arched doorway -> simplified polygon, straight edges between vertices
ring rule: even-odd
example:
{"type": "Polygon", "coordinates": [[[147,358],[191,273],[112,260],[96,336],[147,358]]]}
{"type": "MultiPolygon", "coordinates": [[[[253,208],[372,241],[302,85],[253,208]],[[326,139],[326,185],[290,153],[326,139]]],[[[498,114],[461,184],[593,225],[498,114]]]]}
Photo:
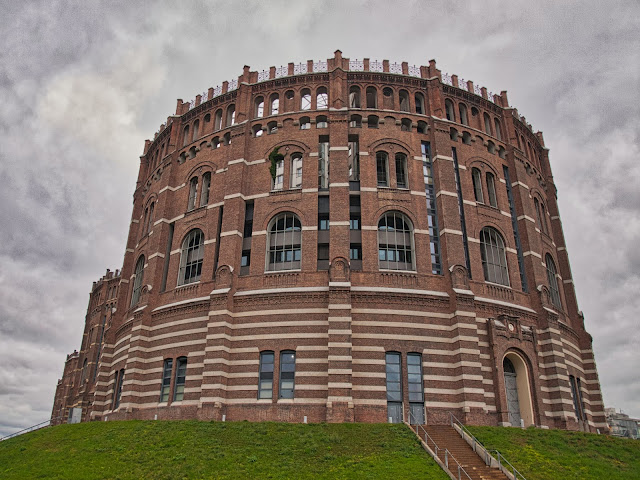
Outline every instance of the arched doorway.
{"type": "Polygon", "coordinates": [[[503,359],[503,367],[506,398],[506,405],[508,412],[508,420],[513,427],[534,425],[534,421],[528,370],[524,361],[520,356],[513,352],[509,352],[503,359]]]}

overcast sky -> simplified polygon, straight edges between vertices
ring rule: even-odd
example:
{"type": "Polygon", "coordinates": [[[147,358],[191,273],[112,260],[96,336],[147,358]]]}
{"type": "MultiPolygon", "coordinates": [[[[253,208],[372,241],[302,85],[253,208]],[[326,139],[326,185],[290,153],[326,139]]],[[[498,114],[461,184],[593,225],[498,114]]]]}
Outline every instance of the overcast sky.
{"type": "Polygon", "coordinates": [[[0,314],[0,435],[49,419],[57,380],[61,376],[66,354],[80,347],[90,285],[109,269],[121,268],[139,160],[145,142],[174,111],[177,97],[188,101],[201,92],[240,75],[246,63],[253,70],[332,57],[336,48],[352,59],[372,58],[424,65],[434,57],[442,72],[455,73],[495,92],[508,89],[510,101],[544,137],[550,156],[578,300],[593,340],[605,404],[640,418],[640,2],[636,1],[596,1],[357,1],[93,2],[0,0],[0,314]]]}

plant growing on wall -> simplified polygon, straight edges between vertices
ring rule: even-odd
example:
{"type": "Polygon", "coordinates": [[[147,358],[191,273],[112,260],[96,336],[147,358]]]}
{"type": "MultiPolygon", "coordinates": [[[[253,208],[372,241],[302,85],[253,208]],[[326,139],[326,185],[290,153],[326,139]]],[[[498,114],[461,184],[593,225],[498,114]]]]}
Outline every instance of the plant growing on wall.
{"type": "Polygon", "coordinates": [[[283,155],[279,153],[279,148],[281,147],[275,147],[269,155],[270,165],[270,171],[272,179],[275,180],[276,175],[277,163],[285,158],[284,157],[283,155]]]}

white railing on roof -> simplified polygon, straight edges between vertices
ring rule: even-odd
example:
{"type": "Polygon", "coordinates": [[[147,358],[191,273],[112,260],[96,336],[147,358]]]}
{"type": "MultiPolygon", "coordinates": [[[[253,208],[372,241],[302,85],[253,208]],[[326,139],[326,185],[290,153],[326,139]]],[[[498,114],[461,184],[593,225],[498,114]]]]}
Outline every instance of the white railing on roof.
{"type": "Polygon", "coordinates": [[[258,73],[258,82],[260,82],[265,81],[269,79],[269,72],[268,70],[264,70],[258,73]]]}
{"type": "Polygon", "coordinates": [[[420,78],[421,76],[421,72],[420,67],[413,65],[414,66],[409,66],[408,74],[411,76],[417,77],[420,78]]]}
{"type": "Polygon", "coordinates": [[[294,65],[294,75],[303,74],[309,73],[308,72],[308,67],[306,63],[300,63],[294,65]]]}
{"type": "Polygon", "coordinates": [[[238,85],[238,80],[236,79],[234,79],[230,81],[228,85],[228,91],[231,91],[237,89],[238,85]]]}
{"type": "Polygon", "coordinates": [[[206,103],[204,102],[208,101],[208,90],[205,90],[201,95],[201,103],[206,103]]]}
{"type": "Polygon", "coordinates": [[[477,95],[482,96],[482,94],[481,87],[477,85],[474,85],[474,93],[477,95]]]}
{"type": "Polygon", "coordinates": [[[349,70],[352,71],[364,71],[364,62],[356,59],[357,60],[350,60],[349,63],[349,70]]]}
{"type": "Polygon", "coordinates": [[[313,71],[316,72],[327,72],[327,62],[325,61],[317,61],[319,62],[314,62],[313,67],[313,71]]]}
{"type": "Polygon", "coordinates": [[[217,97],[217,96],[221,95],[222,91],[222,87],[220,86],[216,86],[214,89],[213,93],[213,97],[217,97]]]}
{"type": "Polygon", "coordinates": [[[402,74],[402,65],[397,63],[398,62],[393,62],[395,63],[390,64],[389,71],[394,74],[402,74]]]}
{"type": "Polygon", "coordinates": [[[383,66],[382,62],[380,62],[376,60],[377,61],[370,62],[369,69],[369,71],[374,72],[383,72],[383,66]]]}
{"type": "Polygon", "coordinates": [[[443,73],[445,74],[442,74],[442,82],[445,84],[449,85],[453,85],[451,76],[447,73],[443,73]]]}
{"type": "Polygon", "coordinates": [[[278,68],[276,68],[275,74],[275,78],[279,78],[283,77],[288,76],[288,66],[282,66],[278,68]]]}
{"type": "Polygon", "coordinates": [[[463,78],[459,78],[458,82],[459,88],[463,89],[463,90],[467,91],[468,89],[466,82],[467,81],[463,78]]]}

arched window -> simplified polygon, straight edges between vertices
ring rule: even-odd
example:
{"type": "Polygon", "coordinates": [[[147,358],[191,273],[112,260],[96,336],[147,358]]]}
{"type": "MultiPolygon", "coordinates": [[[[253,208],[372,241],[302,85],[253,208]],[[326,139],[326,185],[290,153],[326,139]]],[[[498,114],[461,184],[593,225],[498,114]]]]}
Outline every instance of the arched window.
{"type": "Polygon", "coordinates": [[[484,122],[484,126],[485,132],[489,135],[493,134],[492,133],[491,128],[491,123],[489,115],[486,113],[483,114],[484,122]]]}
{"type": "Polygon", "coordinates": [[[407,118],[403,118],[401,121],[401,131],[405,131],[407,132],[411,131],[411,128],[412,124],[411,120],[407,118]]]}
{"type": "Polygon", "coordinates": [[[259,137],[263,135],[263,131],[262,126],[261,124],[257,124],[252,127],[253,136],[255,137],[259,137]]]}
{"type": "Polygon", "coordinates": [[[482,178],[480,170],[477,168],[472,168],[472,180],[473,184],[475,201],[484,204],[484,201],[482,185],[482,178]]]}
{"type": "Polygon", "coordinates": [[[202,268],[204,252],[204,233],[199,229],[194,229],[189,232],[182,244],[179,273],[178,276],[178,286],[198,282],[200,279],[202,268]]]}
{"type": "Polygon", "coordinates": [[[388,211],[380,219],[378,223],[378,241],[379,263],[380,269],[399,270],[415,270],[414,264],[413,247],[413,229],[411,221],[402,213],[395,211],[388,211]]]}
{"type": "Polygon", "coordinates": [[[316,108],[319,109],[327,109],[328,107],[328,95],[326,87],[320,87],[317,91],[317,97],[316,108]]]}
{"type": "Polygon", "coordinates": [[[231,145],[231,136],[230,132],[228,132],[223,135],[223,145],[225,145],[226,146],[231,145]]]}
{"type": "Polygon", "coordinates": [[[216,149],[220,147],[220,141],[219,137],[214,137],[211,141],[211,147],[212,149],[216,149]]]}
{"type": "Polygon", "coordinates": [[[183,146],[185,146],[189,144],[190,143],[189,134],[189,125],[187,125],[184,127],[183,134],[183,146]]]}
{"type": "Polygon", "coordinates": [[[395,158],[397,188],[408,188],[407,162],[407,156],[403,153],[396,153],[395,158]]]}
{"type": "Polygon", "coordinates": [[[303,89],[301,92],[301,110],[310,110],[311,108],[311,93],[309,89],[303,89]]]}
{"type": "Polygon", "coordinates": [[[272,134],[277,132],[278,130],[277,123],[276,121],[272,121],[267,124],[267,130],[268,134],[272,134]]]}
{"type": "Polygon", "coordinates": [[[416,114],[420,114],[424,115],[426,112],[424,100],[424,97],[422,93],[416,93],[415,96],[415,108],[416,114]]]}
{"type": "Polygon", "coordinates": [[[559,309],[561,309],[561,305],[560,294],[557,279],[557,272],[555,264],[550,254],[546,254],[545,259],[546,268],[547,272],[547,276],[552,304],[559,309]]]}
{"type": "Polygon", "coordinates": [[[214,130],[220,130],[222,127],[222,109],[218,109],[215,114],[214,121],[214,130]]]}
{"type": "Polygon", "coordinates": [[[255,118],[260,118],[264,116],[264,99],[261,95],[255,99],[255,110],[254,114],[255,118]]]}
{"type": "Polygon", "coordinates": [[[300,269],[301,263],[301,224],[299,218],[294,214],[290,212],[285,212],[279,214],[271,220],[268,230],[267,261],[267,270],[272,271],[300,269]]]}
{"type": "Polygon", "coordinates": [[[148,208],[148,215],[145,228],[145,234],[149,233],[153,224],[154,211],[155,207],[155,202],[151,202],[151,203],[148,208]]]}
{"type": "Polygon", "coordinates": [[[375,87],[371,86],[366,88],[366,107],[369,108],[377,108],[377,90],[375,87]]]}
{"type": "Polygon", "coordinates": [[[462,136],[462,140],[464,144],[469,145],[471,144],[471,135],[469,132],[465,131],[464,131],[462,136]]]}
{"type": "Polygon", "coordinates": [[[459,107],[460,123],[464,125],[469,125],[468,118],[467,108],[465,104],[461,103],[460,102],[459,107]]]}
{"type": "Polygon", "coordinates": [[[378,116],[374,115],[369,115],[367,121],[368,128],[378,128],[379,120],[378,116]]]}
{"type": "Polygon", "coordinates": [[[302,184],[302,154],[298,153],[294,153],[291,157],[290,180],[290,188],[301,188],[302,184]]]}
{"type": "Polygon", "coordinates": [[[446,99],[445,102],[446,119],[450,121],[454,121],[455,123],[455,115],[453,103],[450,99],[446,99]]]}
{"type": "Polygon", "coordinates": [[[323,128],[328,128],[328,120],[326,116],[318,116],[316,119],[316,128],[320,129],[323,128]]]}
{"type": "Polygon", "coordinates": [[[352,86],[350,87],[349,96],[349,107],[352,108],[360,108],[361,104],[360,95],[360,88],[357,86],[352,86]]]}
{"type": "Polygon", "coordinates": [[[196,120],[193,125],[193,133],[192,140],[194,141],[198,139],[199,137],[199,120],[196,120]]]}
{"type": "Polygon", "coordinates": [[[292,90],[288,90],[285,92],[284,101],[284,111],[291,111],[295,110],[294,101],[295,96],[295,92],[292,90]]]}
{"type": "Polygon", "coordinates": [[[538,199],[534,197],[534,205],[536,213],[536,218],[538,227],[542,232],[542,218],[540,208],[540,203],[538,199]]]}
{"type": "Polygon", "coordinates": [[[489,203],[491,207],[497,208],[497,201],[495,187],[495,176],[491,173],[487,171],[486,176],[487,190],[489,199],[489,203]]]}
{"type": "Polygon", "coordinates": [[[132,294],[130,307],[136,306],[139,300],[143,281],[145,258],[143,254],[138,260],[136,264],[135,271],[135,278],[134,278],[132,294]]]}
{"type": "Polygon", "coordinates": [[[428,129],[428,125],[426,122],[422,121],[418,121],[417,124],[417,133],[424,134],[426,134],[428,129]]]}
{"type": "Polygon", "coordinates": [[[362,125],[362,117],[359,115],[351,115],[349,125],[349,127],[356,128],[360,128],[362,125]]]}
{"type": "Polygon", "coordinates": [[[208,204],[210,191],[211,178],[211,174],[212,173],[208,172],[203,175],[202,180],[202,186],[199,206],[201,207],[208,204]]]}
{"type": "Polygon", "coordinates": [[[409,95],[407,91],[403,89],[399,91],[399,99],[400,111],[408,112],[410,111],[409,100],[409,95]]]}
{"type": "Polygon", "coordinates": [[[190,186],[188,202],[188,211],[193,210],[195,207],[197,195],[198,178],[196,177],[192,177],[190,181],[190,186]]]}
{"type": "Polygon", "coordinates": [[[273,178],[272,187],[273,190],[283,190],[284,170],[284,158],[282,158],[276,162],[275,177],[273,178]]]}
{"type": "Polygon", "coordinates": [[[486,281],[506,286],[510,285],[507,266],[505,245],[502,237],[498,231],[490,227],[484,227],[480,233],[480,247],[484,276],[486,281]]]}
{"type": "Polygon", "coordinates": [[[226,126],[228,127],[235,124],[235,105],[231,104],[227,109],[226,126]]]}
{"type": "Polygon", "coordinates": [[[173,363],[173,359],[164,359],[163,371],[161,385],[161,392],[159,402],[168,402],[169,398],[171,382],[171,378],[173,363]]]}
{"type": "Polygon", "coordinates": [[[300,120],[300,129],[303,130],[310,129],[311,127],[310,118],[308,117],[301,117],[300,120]]]}
{"type": "Polygon", "coordinates": [[[270,113],[271,115],[275,115],[279,114],[279,94],[275,93],[271,95],[270,100],[270,113]]]}
{"type": "Polygon", "coordinates": [[[388,174],[388,155],[385,151],[376,152],[377,181],[378,187],[389,187],[388,174]]]}
{"type": "Polygon", "coordinates": [[[494,118],[495,135],[498,140],[502,140],[502,135],[500,123],[498,119],[499,118],[494,118]]]}
{"type": "Polygon", "coordinates": [[[186,379],[187,357],[178,357],[176,361],[176,374],[175,379],[173,401],[179,401],[183,400],[185,387],[186,379]]]}
{"type": "Polygon", "coordinates": [[[394,106],[394,92],[392,88],[390,87],[384,87],[383,90],[383,104],[385,109],[395,109],[394,106]]]}

